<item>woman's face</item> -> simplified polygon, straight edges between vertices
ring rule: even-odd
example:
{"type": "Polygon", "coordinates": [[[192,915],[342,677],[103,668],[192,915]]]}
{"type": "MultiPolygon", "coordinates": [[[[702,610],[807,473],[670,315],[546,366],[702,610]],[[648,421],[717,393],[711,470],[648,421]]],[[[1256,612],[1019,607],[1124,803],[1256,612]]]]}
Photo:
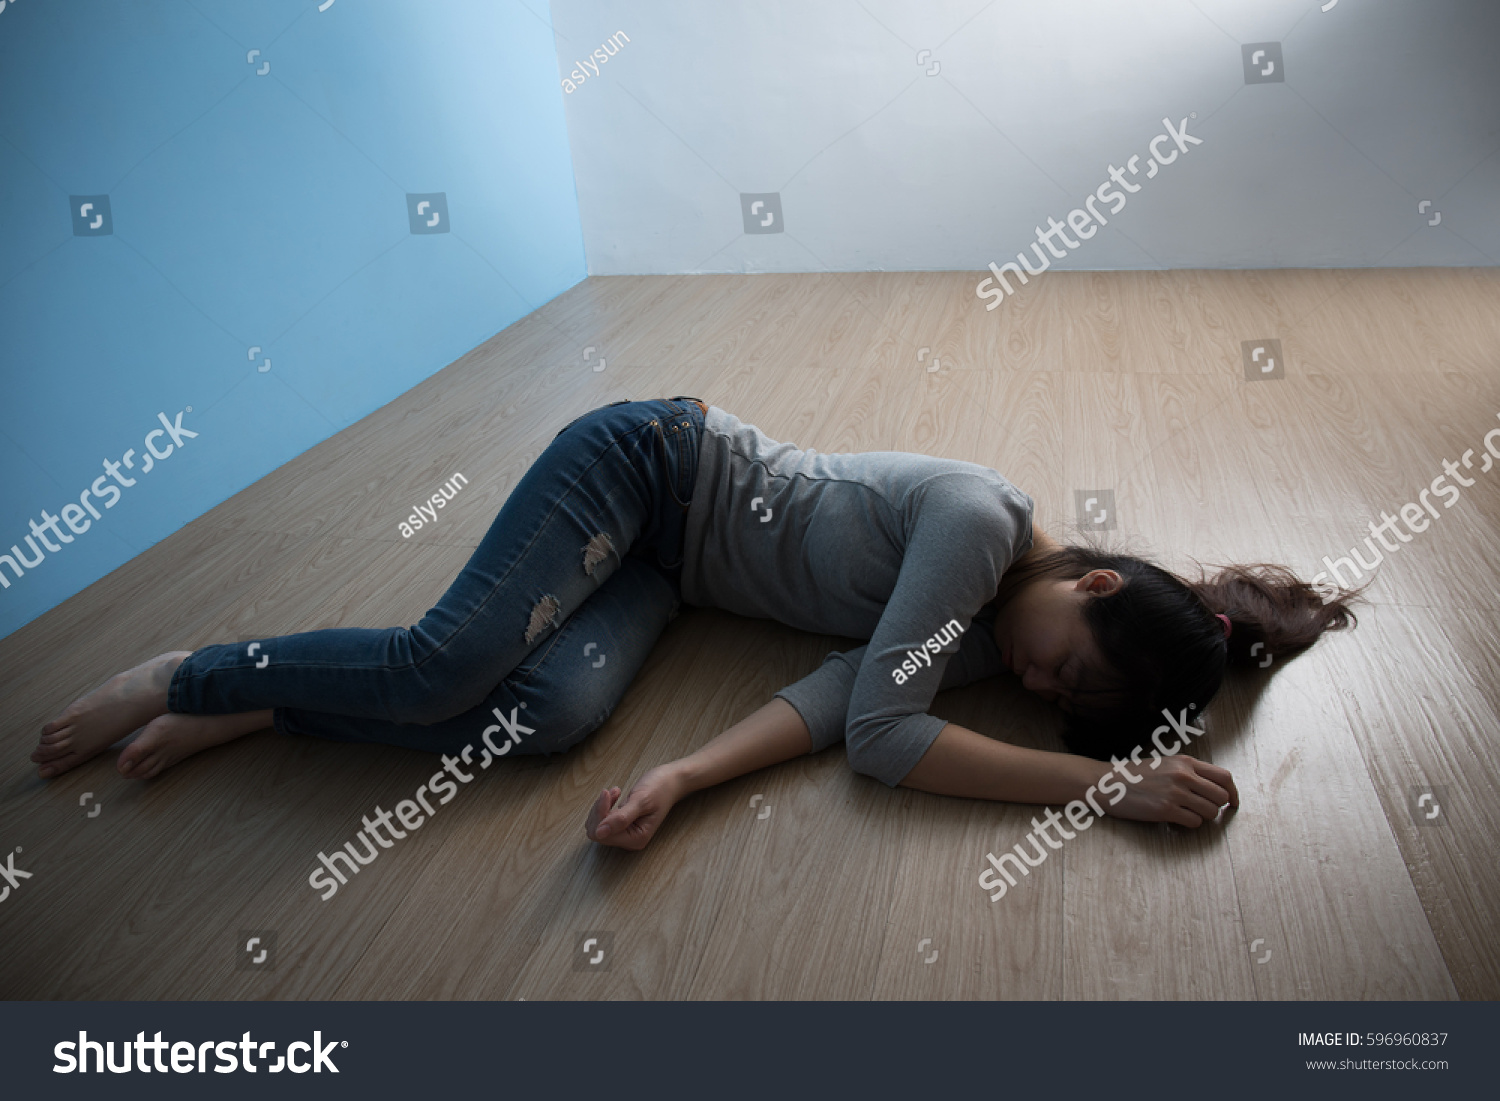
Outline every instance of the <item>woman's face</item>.
{"type": "Polygon", "coordinates": [[[1119,574],[1112,570],[1095,570],[1077,579],[1041,578],[1019,590],[995,616],[995,638],[1006,667],[1019,676],[1024,687],[1067,711],[1071,710],[1074,691],[1089,670],[1100,670],[1104,664],[1091,632],[1083,618],[1083,608],[1090,598],[1115,592],[1123,582],[1119,574]]]}

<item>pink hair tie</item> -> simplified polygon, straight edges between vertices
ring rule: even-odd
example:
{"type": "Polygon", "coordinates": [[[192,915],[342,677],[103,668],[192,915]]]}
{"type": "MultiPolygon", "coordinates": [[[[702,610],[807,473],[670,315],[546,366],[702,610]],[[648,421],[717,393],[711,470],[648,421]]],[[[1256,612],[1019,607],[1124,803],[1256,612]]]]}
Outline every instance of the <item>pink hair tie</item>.
{"type": "Polygon", "coordinates": [[[1222,613],[1215,613],[1216,617],[1223,622],[1224,638],[1227,640],[1230,636],[1232,628],[1232,623],[1229,617],[1222,613]]]}

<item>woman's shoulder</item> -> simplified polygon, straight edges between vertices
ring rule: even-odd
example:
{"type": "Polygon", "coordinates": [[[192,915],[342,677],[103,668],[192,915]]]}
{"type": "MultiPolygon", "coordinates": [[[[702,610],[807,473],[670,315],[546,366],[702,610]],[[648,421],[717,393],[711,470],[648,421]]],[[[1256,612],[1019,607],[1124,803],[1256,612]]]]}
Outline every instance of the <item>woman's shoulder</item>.
{"type": "Polygon", "coordinates": [[[954,460],[934,460],[930,470],[912,489],[920,489],[924,498],[947,501],[983,512],[997,510],[1011,511],[1020,506],[1030,511],[1033,506],[1032,499],[998,471],[976,464],[954,460]]]}

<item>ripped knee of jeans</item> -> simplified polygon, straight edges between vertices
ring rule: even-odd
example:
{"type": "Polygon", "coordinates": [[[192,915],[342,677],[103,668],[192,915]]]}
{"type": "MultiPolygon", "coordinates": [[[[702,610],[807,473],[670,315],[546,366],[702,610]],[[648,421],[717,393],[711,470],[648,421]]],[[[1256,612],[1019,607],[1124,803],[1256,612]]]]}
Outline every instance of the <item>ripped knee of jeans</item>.
{"type": "Polygon", "coordinates": [[[540,598],[532,609],[524,638],[527,644],[532,644],[542,632],[556,623],[560,609],[560,605],[556,597],[547,593],[540,598]]]}
{"type": "Polygon", "coordinates": [[[615,549],[612,541],[609,535],[601,532],[593,536],[583,549],[583,567],[586,574],[592,576],[598,564],[606,559],[615,549]]]}

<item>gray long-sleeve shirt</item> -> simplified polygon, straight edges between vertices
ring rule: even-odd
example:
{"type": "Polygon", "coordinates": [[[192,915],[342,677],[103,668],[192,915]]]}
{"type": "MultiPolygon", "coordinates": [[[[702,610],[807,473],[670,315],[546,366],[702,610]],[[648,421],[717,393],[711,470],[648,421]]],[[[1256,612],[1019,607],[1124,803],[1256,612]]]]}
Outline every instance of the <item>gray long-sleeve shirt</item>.
{"type": "Polygon", "coordinates": [[[867,646],[829,656],[818,670],[776,694],[796,708],[811,732],[814,752],[844,739],[851,767],[894,787],[923,756],[946,722],[926,712],[937,692],[1001,671],[990,614],[975,618],[995,596],[1003,572],[1032,546],[1033,501],[999,474],[976,464],[898,452],[823,454],[775,441],[716,406],[708,407],[699,466],[686,522],[682,590],[685,602],[778,621],[803,630],[869,640],[867,646]]]}

